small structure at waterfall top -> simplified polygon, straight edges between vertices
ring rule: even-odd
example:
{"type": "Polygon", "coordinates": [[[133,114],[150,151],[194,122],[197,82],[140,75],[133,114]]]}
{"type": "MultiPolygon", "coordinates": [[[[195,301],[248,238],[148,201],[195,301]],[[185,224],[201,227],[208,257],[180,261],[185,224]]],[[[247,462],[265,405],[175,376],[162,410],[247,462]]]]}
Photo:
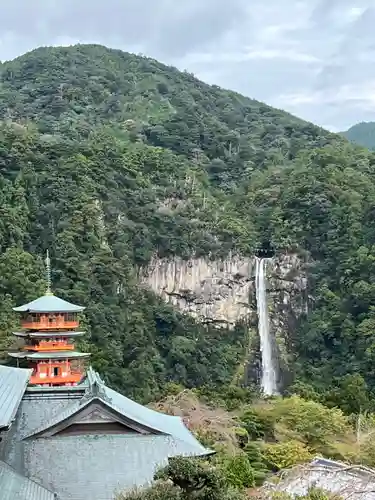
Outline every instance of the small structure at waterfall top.
{"type": "Polygon", "coordinates": [[[298,466],[280,473],[275,482],[266,483],[263,488],[266,492],[283,492],[288,494],[301,496],[306,494],[310,488],[315,487],[340,496],[344,500],[374,500],[375,496],[375,470],[370,468],[358,465],[350,465],[340,462],[317,457],[310,463],[298,466]]]}
{"type": "Polygon", "coordinates": [[[276,252],[275,248],[271,241],[267,240],[264,240],[260,245],[256,247],[254,253],[256,257],[261,258],[272,258],[275,256],[276,252]]]}

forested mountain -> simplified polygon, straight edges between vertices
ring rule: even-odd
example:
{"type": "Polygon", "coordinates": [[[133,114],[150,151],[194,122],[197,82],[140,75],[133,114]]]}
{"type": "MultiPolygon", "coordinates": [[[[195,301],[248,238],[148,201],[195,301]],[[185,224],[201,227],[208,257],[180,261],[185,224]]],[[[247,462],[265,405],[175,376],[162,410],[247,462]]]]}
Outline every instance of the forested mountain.
{"type": "Polygon", "coordinates": [[[48,248],[52,257],[54,290],[62,297],[86,306],[87,348],[92,352],[93,364],[112,385],[145,402],[161,395],[167,381],[173,381],[186,386],[220,386],[230,383],[246,348],[246,324],[240,324],[231,332],[201,325],[174,309],[138,284],[138,271],[154,256],[204,256],[212,260],[233,253],[251,256],[259,243],[269,239],[280,252],[294,248],[308,257],[314,310],[294,334],[290,344],[295,388],[333,406],[338,400],[350,412],[356,407],[368,408],[375,383],[375,306],[375,221],[375,154],[349,144],[346,140],[280,111],[235,93],[204,84],[192,76],[149,59],[94,45],[80,45],[68,48],[41,48],[0,66],[0,328],[3,350],[9,345],[9,333],[17,320],[11,312],[12,305],[25,302],[44,290],[43,259],[48,248]]]}
{"type": "Polygon", "coordinates": [[[363,146],[374,151],[375,147],[375,122],[361,122],[351,127],[346,131],[341,133],[342,136],[355,143],[363,146]]]}

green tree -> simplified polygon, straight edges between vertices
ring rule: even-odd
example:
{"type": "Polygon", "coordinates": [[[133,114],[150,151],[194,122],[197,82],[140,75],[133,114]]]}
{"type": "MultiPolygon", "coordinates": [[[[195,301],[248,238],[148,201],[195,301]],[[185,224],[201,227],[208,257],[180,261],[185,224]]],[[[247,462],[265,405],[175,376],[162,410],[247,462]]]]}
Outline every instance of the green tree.
{"type": "Polygon", "coordinates": [[[166,500],[167,498],[173,500],[190,500],[194,499],[209,500],[244,500],[242,493],[230,489],[226,484],[219,470],[197,459],[175,458],[170,461],[169,465],[157,473],[155,477],[159,482],[147,489],[117,496],[117,500],[166,500]]]}

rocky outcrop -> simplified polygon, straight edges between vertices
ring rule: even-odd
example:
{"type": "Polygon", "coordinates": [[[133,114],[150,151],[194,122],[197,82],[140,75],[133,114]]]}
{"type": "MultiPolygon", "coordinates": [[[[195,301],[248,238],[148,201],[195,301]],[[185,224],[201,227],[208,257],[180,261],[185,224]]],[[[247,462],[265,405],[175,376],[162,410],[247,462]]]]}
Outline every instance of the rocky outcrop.
{"type": "Polygon", "coordinates": [[[204,323],[213,323],[225,326],[234,326],[236,322],[248,316],[252,309],[249,299],[254,281],[254,267],[252,259],[241,258],[236,256],[220,261],[211,261],[203,258],[184,261],[178,257],[171,260],[163,259],[154,259],[146,270],[142,271],[142,281],[168,302],[204,323]]]}
{"type": "MultiPolygon", "coordinates": [[[[227,259],[211,261],[203,258],[187,260],[183,260],[179,258],[167,259],[161,259],[155,258],[146,269],[141,270],[140,275],[141,281],[166,301],[177,307],[182,311],[193,316],[199,321],[205,323],[212,323],[218,326],[232,327],[239,321],[252,321],[256,315],[256,301],[255,284],[256,258],[250,258],[230,255],[227,259]]],[[[292,309],[294,316],[298,317],[307,310],[307,280],[303,261],[295,254],[285,254],[269,260],[267,271],[271,321],[277,329],[286,326],[285,318],[273,318],[274,312],[283,316],[288,309],[292,309]]]]}

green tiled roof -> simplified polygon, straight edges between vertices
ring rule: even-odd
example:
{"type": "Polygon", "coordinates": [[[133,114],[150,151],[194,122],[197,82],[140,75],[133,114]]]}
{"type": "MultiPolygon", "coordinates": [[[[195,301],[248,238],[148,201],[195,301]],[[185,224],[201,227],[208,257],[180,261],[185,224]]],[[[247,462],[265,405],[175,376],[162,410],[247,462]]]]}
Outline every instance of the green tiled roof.
{"type": "Polygon", "coordinates": [[[32,370],[26,369],[14,368],[0,365],[0,428],[8,427],[14,418],[28,383],[32,370]]]}
{"type": "Polygon", "coordinates": [[[84,307],[73,304],[53,295],[44,295],[24,305],[12,308],[14,311],[19,312],[42,313],[55,312],[80,312],[84,310],[84,307]]]}
{"type": "Polygon", "coordinates": [[[19,359],[24,358],[32,360],[57,359],[72,359],[76,358],[89,357],[91,353],[83,353],[76,351],[52,351],[50,352],[9,352],[8,355],[14,358],[18,358],[19,359]]]}
{"type": "Polygon", "coordinates": [[[129,399],[117,392],[107,387],[97,373],[90,367],[87,373],[88,388],[82,400],[71,406],[63,412],[57,415],[49,421],[45,422],[41,427],[28,434],[27,438],[37,435],[55,426],[76,414],[95,400],[100,400],[104,405],[141,426],[147,428],[152,432],[171,436],[185,445],[190,452],[194,449],[195,455],[205,455],[213,453],[202,446],[186,427],[180,417],[166,415],[143,406],[129,399]]]}
{"type": "MultiPolygon", "coordinates": [[[[115,492],[145,486],[152,482],[155,471],[166,464],[169,458],[176,456],[203,456],[213,453],[198,442],[185,426],[180,418],[164,415],[144,407],[113,391],[106,386],[97,373],[89,369],[86,377],[79,386],[71,387],[28,388],[23,398],[13,427],[14,431],[3,438],[5,443],[3,460],[15,468],[17,472],[31,477],[50,490],[56,491],[60,500],[89,498],[93,500],[112,500],[115,492]],[[81,435],[58,434],[63,430],[89,416],[92,410],[102,412],[103,417],[107,416],[124,425],[124,434],[101,433],[92,435],[86,434],[83,427],[81,435]],[[135,431],[129,433],[129,428],[135,431]]],[[[30,494],[25,498],[10,497],[16,500],[37,500],[30,494]]]]}
{"type": "Polygon", "coordinates": [[[19,474],[12,468],[4,462],[0,461],[0,496],[1,500],[53,500],[56,498],[54,494],[33,481],[19,474]]]}

